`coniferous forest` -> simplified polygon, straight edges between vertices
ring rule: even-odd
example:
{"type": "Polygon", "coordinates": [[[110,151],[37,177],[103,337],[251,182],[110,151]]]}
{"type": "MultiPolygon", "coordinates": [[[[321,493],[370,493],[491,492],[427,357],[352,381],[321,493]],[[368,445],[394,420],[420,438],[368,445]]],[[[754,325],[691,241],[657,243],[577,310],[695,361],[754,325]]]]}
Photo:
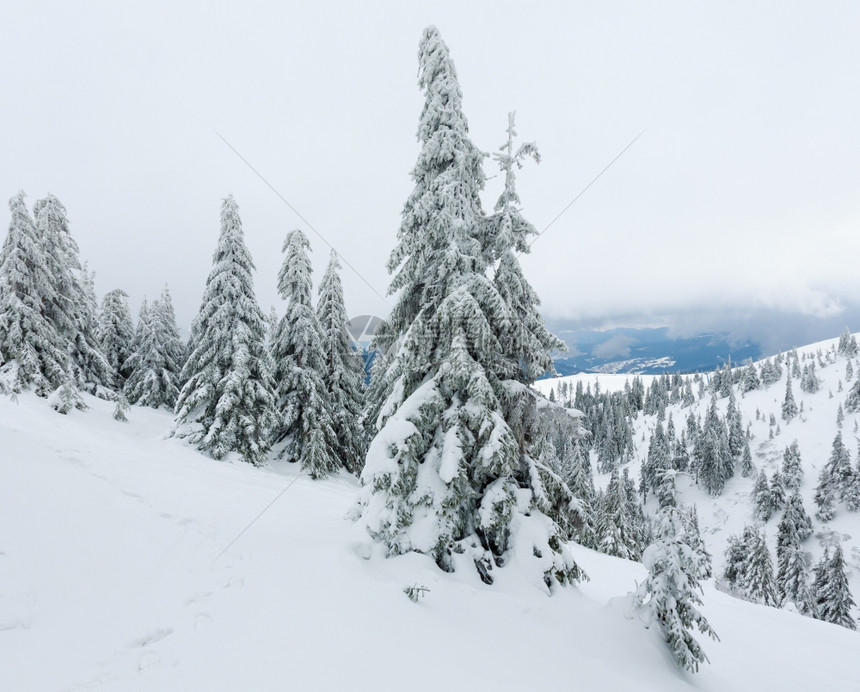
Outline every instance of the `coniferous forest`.
{"type": "MultiPolygon", "coordinates": [[[[471,573],[491,588],[506,570],[535,570],[547,596],[578,588],[591,578],[575,555],[582,548],[642,564],[648,573],[630,597],[630,609],[661,638],[678,667],[698,672],[719,635],[703,612],[703,581],[737,598],[855,629],[857,612],[848,577],[858,558],[830,526],[860,510],[860,456],[849,451],[860,414],[857,340],[847,331],[824,351],[798,350],[711,373],[632,378],[616,389],[567,379],[534,382],[553,371],[552,357],[566,346],[544,326],[539,299],[518,261],[537,234],[517,193],[517,174],[541,159],[536,144],[519,142],[514,114],[508,116],[503,144],[490,159],[471,139],[455,64],[437,28],[428,27],[418,43],[418,85],[424,100],[417,127],[418,151],[387,266],[393,308],[372,342],[373,366],[366,371],[363,355],[349,339],[339,255],[332,251],[320,286],[312,286],[312,245],[302,229],[285,233],[277,289],[283,301],[279,315],[264,315],[254,293],[255,272],[237,199],[223,198],[219,227],[212,229],[213,260],[187,339],[182,338],[168,286],[153,287],[158,297],[143,300],[136,318],[121,286],[96,296],[94,276],[79,252],[65,206],[52,194],[30,205],[23,191],[11,197],[9,227],[0,254],[0,392],[13,397],[32,391],[62,415],[87,409],[89,396],[110,402],[119,424],[134,416],[133,406],[172,411],[171,437],[211,458],[259,466],[293,464],[312,480],[349,476],[359,488],[350,515],[388,558],[415,553],[431,559],[441,574],[471,573]],[[793,433],[825,399],[837,406],[829,458],[811,461],[793,433]],[[738,494],[748,499],[735,507],[742,528],[719,544],[713,543],[700,507],[738,494]],[[494,208],[484,210],[481,197],[489,173],[505,181],[494,208]],[[749,400],[774,400],[749,418],[749,400]]],[[[416,603],[429,588],[414,584],[405,590],[416,603]]]]}

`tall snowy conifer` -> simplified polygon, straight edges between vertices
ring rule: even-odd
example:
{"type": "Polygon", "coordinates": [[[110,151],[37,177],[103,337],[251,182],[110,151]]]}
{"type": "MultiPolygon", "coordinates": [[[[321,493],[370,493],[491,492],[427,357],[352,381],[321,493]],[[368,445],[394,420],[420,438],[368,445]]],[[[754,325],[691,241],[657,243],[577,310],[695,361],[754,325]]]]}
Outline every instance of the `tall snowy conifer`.
{"type": "Polygon", "coordinates": [[[323,378],[330,405],[333,428],[337,442],[335,454],[346,469],[358,475],[364,463],[366,440],[360,418],[362,411],[364,392],[364,366],[361,354],[352,347],[346,333],[347,316],[339,271],[340,265],[336,253],[332,251],[327,269],[320,284],[317,314],[325,363],[323,378]]]}
{"type": "Polygon", "coordinates": [[[289,232],[283,246],[285,255],[278,279],[279,295],[288,302],[287,311],[279,323],[273,339],[273,352],[276,394],[276,415],[278,420],[273,439],[279,456],[293,462],[299,461],[312,478],[320,478],[335,471],[342,464],[338,457],[338,439],[334,429],[329,395],[324,377],[326,361],[320,327],[312,302],[312,269],[309,256],[310,244],[300,229],[289,232]]]}
{"type": "Polygon", "coordinates": [[[799,491],[795,491],[788,499],[783,516],[779,523],[776,554],[777,558],[777,573],[775,581],[778,603],[794,602],[801,613],[807,613],[811,606],[809,589],[807,583],[807,571],[805,557],[800,543],[812,533],[811,523],[803,508],[799,491]]]}
{"type": "Polygon", "coordinates": [[[696,549],[697,537],[691,534],[690,524],[676,503],[674,489],[674,470],[661,471],[657,493],[662,507],[658,514],[654,541],[643,552],[642,561],[649,571],[648,577],[635,594],[636,603],[650,612],[652,622],[658,624],[677,665],[696,673],[700,664],[708,660],[701,646],[691,633],[694,626],[702,633],[717,640],[717,635],[699,608],[702,603],[701,597],[700,574],[702,570],[701,559],[696,549]]]}
{"type": "Polygon", "coordinates": [[[176,404],[176,435],[188,439],[200,449],[219,460],[234,451],[245,461],[257,465],[262,464],[269,447],[269,436],[273,421],[270,365],[266,347],[266,320],[256,301],[253,288],[254,265],[245,243],[237,205],[231,195],[222,202],[220,235],[203,296],[201,307],[191,326],[189,355],[180,378],[184,383],[176,404]]]}
{"type": "Polygon", "coordinates": [[[841,545],[837,544],[831,557],[827,550],[815,570],[815,576],[812,587],[813,609],[814,618],[842,626],[856,631],[857,624],[851,613],[855,603],[851,594],[844,566],[844,560],[841,545]]]}
{"type": "Polygon", "coordinates": [[[697,465],[700,479],[704,484],[709,494],[716,496],[722,493],[725,484],[734,473],[734,461],[729,443],[729,436],[725,422],[720,418],[716,408],[716,398],[712,395],[711,401],[699,440],[697,465]]]}
{"type": "Polygon", "coordinates": [[[133,352],[124,364],[130,374],[125,385],[124,394],[129,403],[157,408],[162,407],[173,409],[179,393],[180,375],[184,361],[185,348],[180,339],[169,291],[166,285],[160,297],[150,306],[143,302],[133,352]]]}
{"type": "Polygon", "coordinates": [[[794,398],[791,385],[791,374],[787,375],[785,397],[782,406],[782,418],[787,422],[791,421],[798,413],[798,407],[794,398]]]}
{"type": "Polygon", "coordinates": [[[71,366],[66,342],[46,312],[45,305],[56,300],[56,291],[43,245],[25,203],[25,194],[20,192],[9,200],[11,215],[9,229],[0,254],[0,360],[4,365],[4,370],[14,369],[12,388],[17,390],[33,386],[37,394],[45,396],[69,380],[71,366]]]}
{"type": "Polygon", "coordinates": [[[120,289],[115,289],[104,295],[99,317],[98,336],[99,343],[108,363],[116,374],[115,387],[121,389],[130,373],[124,364],[132,352],[134,337],[134,327],[128,305],[128,296],[126,292],[120,289]]]}
{"type": "Polygon", "coordinates": [[[612,471],[609,483],[601,499],[597,523],[597,549],[609,555],[635,560],[640,558],[640,547],[635,515],[631,511],[624,485],[617,469],[612,471]]]}
{"type": "Polygon", "coordinates": [[[771,606],[778,606],[778,601],[773,571],[773,564],[766,541],[764,530],[751,526],[747,526],[744,533],[744,543],[747,552],[744,567],[743,583],[746,595],[752,601],[771,606]]]}
{"type": "Polygon", "coordinates": [[[498,340],[504,351],[504,362],[498,375],[504,379],[512,379],[529,384],[537,377],[554,370],[550,352],[567,350],[566,345],[547,330],[543,320],[537,309],[541,302],[537,294],[525,278],[515,252],[529,253],[528,237],[537,235],[536,228],[522,216],[519,196],[517,192],[515,168],[520,168],[524,159],[530,156],[538,163],[540,159],[535,143],[525,143],[514,149],[515,127],[515,113],[510,113],[508,117],[507,140],[494,156],[505,176],[504,190],[495,206],[495,213],[485,226],[490,236],[484,240],[483,246],[489,253],[489,259],[497,262],[494,280],[495,287],[509,308],[509,320],[496,325],[498,340]]]}
{"type": "MultiPolygon", "coordinates": [[[[581,574],[564,542],[558,511],[569,512],[572,498],[566,484],[531,448],[543,437],[536,429],[538,397],[524,385],[531,373],[523,373],[518,381],[510,371],[508,351],[499,340],[497,325],[516,323],[513,311],[489,276],[495,252],[478,196],[485,182],[481,153],[469,139],[467,123],[461,109],[462,96],[453,63],[436,27],[425,29],[419,48],[419,84],[426,96],[417,134],[422,149],[412,173],[415,186],[405,205],[396,245],[387,265],[393,276],[389,291],[398,296],[389,320],[377,337],[377,348],[390,351],[384,383],[385,400],[378,405],[377,428],[362,475],[361,511],[370,534],[385,544],[390,555],[416,551],[431,555],[442,570],[453,571],[458,554],[473,562],[484,582],[492,582],[491,569],[502,565],[515,547],[527,552],[520,559],[532,559],[540,566],[546,586],[578,578],[581,574]],[[516,541],[515,530],[531,524],[528,541],[516,541]]],[[[521,363],[540,363],[546,356],[524,351],[521,363]]]]}
{"type": "Polygon", "coordinates": [[[46,198],[37,201],[33,207],[36,230],[44,249],[45,259],[53,287],[52,298],[43,303],[46,315],[53,323],[59,334],[66,342],[79,386],[94,394],[106,396],[104,388],[113,387],[116,377],[100,347],[97,334],[97,307],[91,275],[81,264],[77,244],[71,235],[64,205],[53,195],[49,194],[46,198]]]}

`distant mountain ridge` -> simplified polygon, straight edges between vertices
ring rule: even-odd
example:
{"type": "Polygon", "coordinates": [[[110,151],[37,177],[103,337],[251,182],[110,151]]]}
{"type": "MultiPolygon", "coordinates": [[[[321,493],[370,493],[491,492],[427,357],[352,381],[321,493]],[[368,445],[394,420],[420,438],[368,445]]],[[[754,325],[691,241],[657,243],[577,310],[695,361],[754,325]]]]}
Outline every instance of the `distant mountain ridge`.
{"type": "Polygon", "coordinates": [[[569,375],[581,372],[599,373],[660,374],[664,372],[708,372],[720,367],[728,360],[737,365],[763,357],[761,345],[752,342],[732,343],[728,334],[707,333],[691,337],[676,337],[671,335],[668,327],[648,328],[619,328],[599,331],[562,329],[553,330],[570,348],[569,353],[559,354],[554,360],[558,375],[569,375]]]}

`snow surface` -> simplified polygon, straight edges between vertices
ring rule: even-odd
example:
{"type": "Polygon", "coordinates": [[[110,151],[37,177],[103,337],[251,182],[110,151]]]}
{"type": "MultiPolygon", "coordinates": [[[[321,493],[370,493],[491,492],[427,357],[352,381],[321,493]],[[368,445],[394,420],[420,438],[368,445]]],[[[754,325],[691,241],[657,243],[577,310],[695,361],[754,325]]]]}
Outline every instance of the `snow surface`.
{"type": "Polygon", "coordinates": [[[655,627],[648,631],[626,596],[645,575],[643,566],[575,547],[575,558],[592,579],[578,588],[559,588],[551,598],[515,564],[495,572],[496,584],[485,586],[471,565],[459,565],[454,575],[441,572],[428,557],[412,554],[386,560],[362,527],[343,518],[356,499],[357,481],[347,476],[315,482],[299,475],[296,465],[274,464],[262,469],[205,458],[176,439],[165,439],[172,419],[167,412],[131,407],[128,424],[112,420],[113,405],[87,396],[88,411],[59,415],[43,400],[24,393],[17,403],[0,396],[0,690],[539,690],[562,689],[601,690],[850,690],[860,688],[857,633],[787,612],[746,603],[716,591],[712,581],[705,584],[704,611],[722,642],[703,641],[711,663],[695,676],[677,670],[655,627]],[[409,585],[429,588],[414,604],[403,591],[409,585]],[[278,498],[245,533],[240,533],[274,499],[278,498]]]}

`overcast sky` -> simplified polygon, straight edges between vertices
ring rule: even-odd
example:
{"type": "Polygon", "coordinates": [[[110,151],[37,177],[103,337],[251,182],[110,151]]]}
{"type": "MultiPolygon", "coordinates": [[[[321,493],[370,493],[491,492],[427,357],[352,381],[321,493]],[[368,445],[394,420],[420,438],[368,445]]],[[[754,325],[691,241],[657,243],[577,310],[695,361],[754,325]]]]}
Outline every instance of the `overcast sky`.
{"type": "MultiPolygon", "coordinates": [[[[65,203],[82,255],[95,271],[98,294],[120,286],[131,295],[133,307],[169,283],[183,329],[196,313],[218,235],[220,199],[232,192],[240,207],[247,241],[258,268],[255,287],[263,310],[283,307],[274,287],[286,232],[301,226],[312,242],[317,280],[328,258],[328,248],[218,137],[219,132],[384,296],[389,278],[383,266],[393,245],[418,150],[415,135],[422,98],[417,86],[417,44],[424,26],[437,24],[456,63],[474,143],[489,153],[503,143],[507,112],[515,109],[522,139],[537,141],[544,160],[520,172],[520,192],[527,217],[541,230],[640,132],[646,132],[535,244],[524,264],[549,316],[598,325],[671,324],[683,331],[739,323],[761,331],[760,315],[851,320],[860,294],[860,2],[441,2],[236,2],[232,3],[18,2],[5,5],[0,60],[4,97],[0,154],[0,194],[26,190],[30,204],[50,190],[65,203]]],[[[350,314],[386,314],[391,305],[345,267],[343,276],[350,314]]],[[[484,208],[492,209],[501,180],[489,180],[484,208]]]]}

